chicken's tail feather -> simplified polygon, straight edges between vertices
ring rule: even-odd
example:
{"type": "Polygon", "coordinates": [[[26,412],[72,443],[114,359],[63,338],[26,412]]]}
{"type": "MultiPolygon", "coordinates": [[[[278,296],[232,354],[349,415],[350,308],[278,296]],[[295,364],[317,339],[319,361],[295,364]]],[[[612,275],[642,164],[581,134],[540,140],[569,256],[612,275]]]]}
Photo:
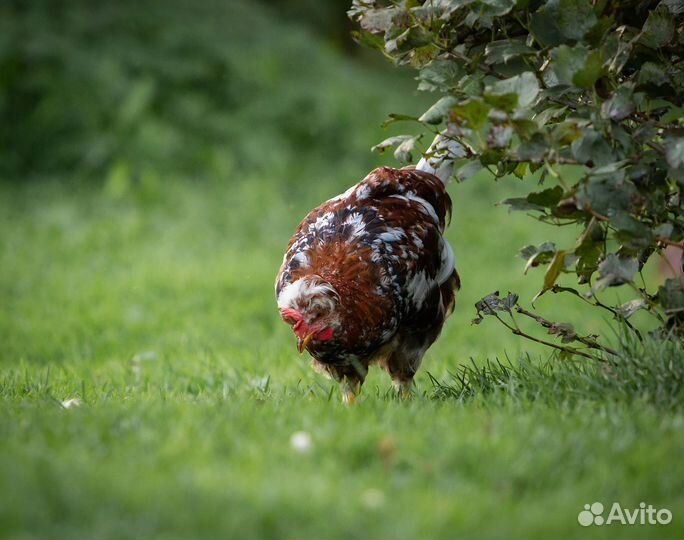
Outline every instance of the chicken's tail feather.
{"type": "Polygon", "coordinates": [[[463,146],[458,142],[452,138],[448,137],[444,131],[437,135],[424,155],[420,160],[415,169],[430,173],[438,177],[446,185],[450,178],[453,171],[454,164],[454,160],[465,156],[466,152],[463,146]]]}

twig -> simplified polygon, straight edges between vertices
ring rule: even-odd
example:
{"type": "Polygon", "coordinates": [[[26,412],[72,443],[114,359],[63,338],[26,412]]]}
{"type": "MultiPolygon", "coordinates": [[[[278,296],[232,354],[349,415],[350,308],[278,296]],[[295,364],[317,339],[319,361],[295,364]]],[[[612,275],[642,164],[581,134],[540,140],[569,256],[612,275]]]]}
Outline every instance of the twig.
{"type": "Polygon", "coordinates": [[[655,239],[659,242],[682,249],[684,249],[684,243],[682,242],[678,242],[659,236],[655,236],[655,239]]]}
{"type": "MultiPolygon", "coordinates": [[[[573,339],[593,349],[602,351],[612,355],[617,356],[617,352],[611,348],[600,344],[594,340],[587,337],[574,334],[573,339]]],[[[551,328],[557,325],[540,316],[529,311],[517,305],[515,309],[519,313],[533,319],[545,328],[551,328]]]]}
{"type": "Polygon", "coordinates": [[[590,301],[576,290],[570,287],[563,287],[559,285],[554,285],[550,291],[555,294],[562,292],[568,292],[576,296],[589,305],[599,307],[611,313],[615,318],[624,322],[635,334],[639,340],[643,342],[643,338],[639,330],[635,327],[623,316],[615,309],[602,303],[595,294],[592,297],[594,302],[590,301]]]}
{"type": "Polygon", "coordinates": [[[532,341],[564,352],[568,354],[574,354],[593,360],[600,362],[605,362],[604,360],[571,347],[567,347],[548,341],[538,338],[527,333],[520,329],[517,325],[513,326],[509,324],[499,316],[495,309],[485,300],[484,301],[485,305],[489,308],[494,316],[515,335],[520,336],[532,341]]]}

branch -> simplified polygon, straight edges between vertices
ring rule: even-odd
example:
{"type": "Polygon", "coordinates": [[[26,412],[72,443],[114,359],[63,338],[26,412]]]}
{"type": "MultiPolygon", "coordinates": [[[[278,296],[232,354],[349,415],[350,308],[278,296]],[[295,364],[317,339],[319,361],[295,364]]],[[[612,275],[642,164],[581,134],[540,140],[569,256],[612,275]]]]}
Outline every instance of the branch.
{"type": "Polygon", "coordinates": [[[643,342],[643,338],[640,331],[635,327],[623,316],[615,309],[601,302],[595,294],[592,297],[594,301],[591,301],[574,289],[570,287],[563,287],[557,284],[552,287],[551,292],[555,294],[563,292],[567,292],[571,293],[589,305],[599,307],[611,313],[615,319],[623,321],[635,334],[639,340],[643,342]]]}
{"type": "Polygon", "coordinates": [[[568,347],[538,338],[523,331],[517,325],[513,326],[508,323],[499,316],[495,308],[485,300],[484,301],[485,305],[489,308],[498,321],[506,327],[515,335],[520,336],[532,341],[572,355],[577,355],[600,362],[606,362],[606,361],[572,347],[568,347]]]}
{"type": "Polygon", "coordinates": [[[656,236],[655,239],[659,242],[666,244],[670,246],[674,246],[680,248],[680,249],[684,249],[684,243],[682,242],[677,242],[660,236],[656,236]]]}
{"type": "MultiPolygon", "coordinates": [[[[575,334],[572,338],[592,349],[599,350],[615,356],[619,355],[616,351],[609,347],[600,344],[595,340],[588,337],[575,334]]],[[[516,311],[521,314],[531,318],[545,328],[550,329],[557,325],[536,314],[532,313],[518,305],[516,307],[516,311]]]]}

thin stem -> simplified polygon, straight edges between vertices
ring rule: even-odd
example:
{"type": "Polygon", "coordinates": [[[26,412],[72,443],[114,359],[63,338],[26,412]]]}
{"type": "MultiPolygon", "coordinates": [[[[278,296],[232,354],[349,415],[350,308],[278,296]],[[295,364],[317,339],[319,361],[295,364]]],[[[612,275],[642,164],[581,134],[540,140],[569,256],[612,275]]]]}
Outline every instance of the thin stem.
{"type": "Polygon", "coordinates": [[[569,292],[591,306],[599,307],[611,313],[616,319],[621,320],[633,331],[639,340],[643,342],[643,338],[639,330],[630,323],[625,317],[621,316],[617,310],[609,306],[602,303],[595,294],[592,297],[594,302],[591,301],[574,289],[569,287],[563,287],[555,284],[550,291],[556,294],[562,292],[569,292]]]}
{"type": "Polygon", "coordinates": [[[656,236],[655,239],[659,242],[664,243],[664,244],[677,247],[681,249],[684,249],[684,242],[679,242],[668,239],[660,236],[656,236]]]}
{"type": "Polygon", "coordinates": [[[657,310],[657,306],[652,300],[650,296],[644,290],[639,288],[632,282],[628,283],[632,288],[646,303],[648,307],[646,311],[654,316],[663,326],[666,322],[657,310]]]}
{"type": "MultiPolygon", "coordinates": [[[[605,352],[614,356],[619,355],[616,351],[609,347],[600,344],[594,340],[587,337],[575,334],[573,339],[587,346],[587,347],[605,352]]],[[[546,328],[552,328],[555,324],[538,315],[526,310],[520,306],[516,306],[516,311],[531,318],[546,328]]]]}
{"type": "Polygon", "coordinates": [[[586,358],[600,362],[605,362],[605,360],[596,357],[579,350],[571,347],[567,347],[541,339],[526,333],[516,326],[512,326],[502,319],[491,305],[485,301],[485,305],[488,307],[499,322],[509,329],[513,334],[543,345],[562,351],[568,354],[575,355],[575,354],[586,358]]]}

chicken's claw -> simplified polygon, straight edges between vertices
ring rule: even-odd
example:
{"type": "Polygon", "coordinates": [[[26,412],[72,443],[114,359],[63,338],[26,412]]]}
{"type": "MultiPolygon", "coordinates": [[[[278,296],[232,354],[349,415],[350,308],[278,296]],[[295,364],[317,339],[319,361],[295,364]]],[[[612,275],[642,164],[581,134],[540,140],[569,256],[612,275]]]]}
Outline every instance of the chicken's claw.
{"type": "Polygon", "coordinates": [[[342,396],[342,400],[345,405],[349,405],[349,406],[353,405],[356,399],[356,394],[350,389],[343,389],[342,396]]]}
{"type": "Polygon", "coordinates": [[[357,395],[360,390],[360,384],[354,384],[348,380],[350,379],[345,378],[341,384],[342,394],[342,400],[345,405],[353,405],[356,399],[357,395]]]}
{"type": "Polygon", "coordinates": [[[399,396],[403,399],[408,399],[412,396],[413,390],[413,380],[403,381],[393,381],[396,390],[399,396]]]}

